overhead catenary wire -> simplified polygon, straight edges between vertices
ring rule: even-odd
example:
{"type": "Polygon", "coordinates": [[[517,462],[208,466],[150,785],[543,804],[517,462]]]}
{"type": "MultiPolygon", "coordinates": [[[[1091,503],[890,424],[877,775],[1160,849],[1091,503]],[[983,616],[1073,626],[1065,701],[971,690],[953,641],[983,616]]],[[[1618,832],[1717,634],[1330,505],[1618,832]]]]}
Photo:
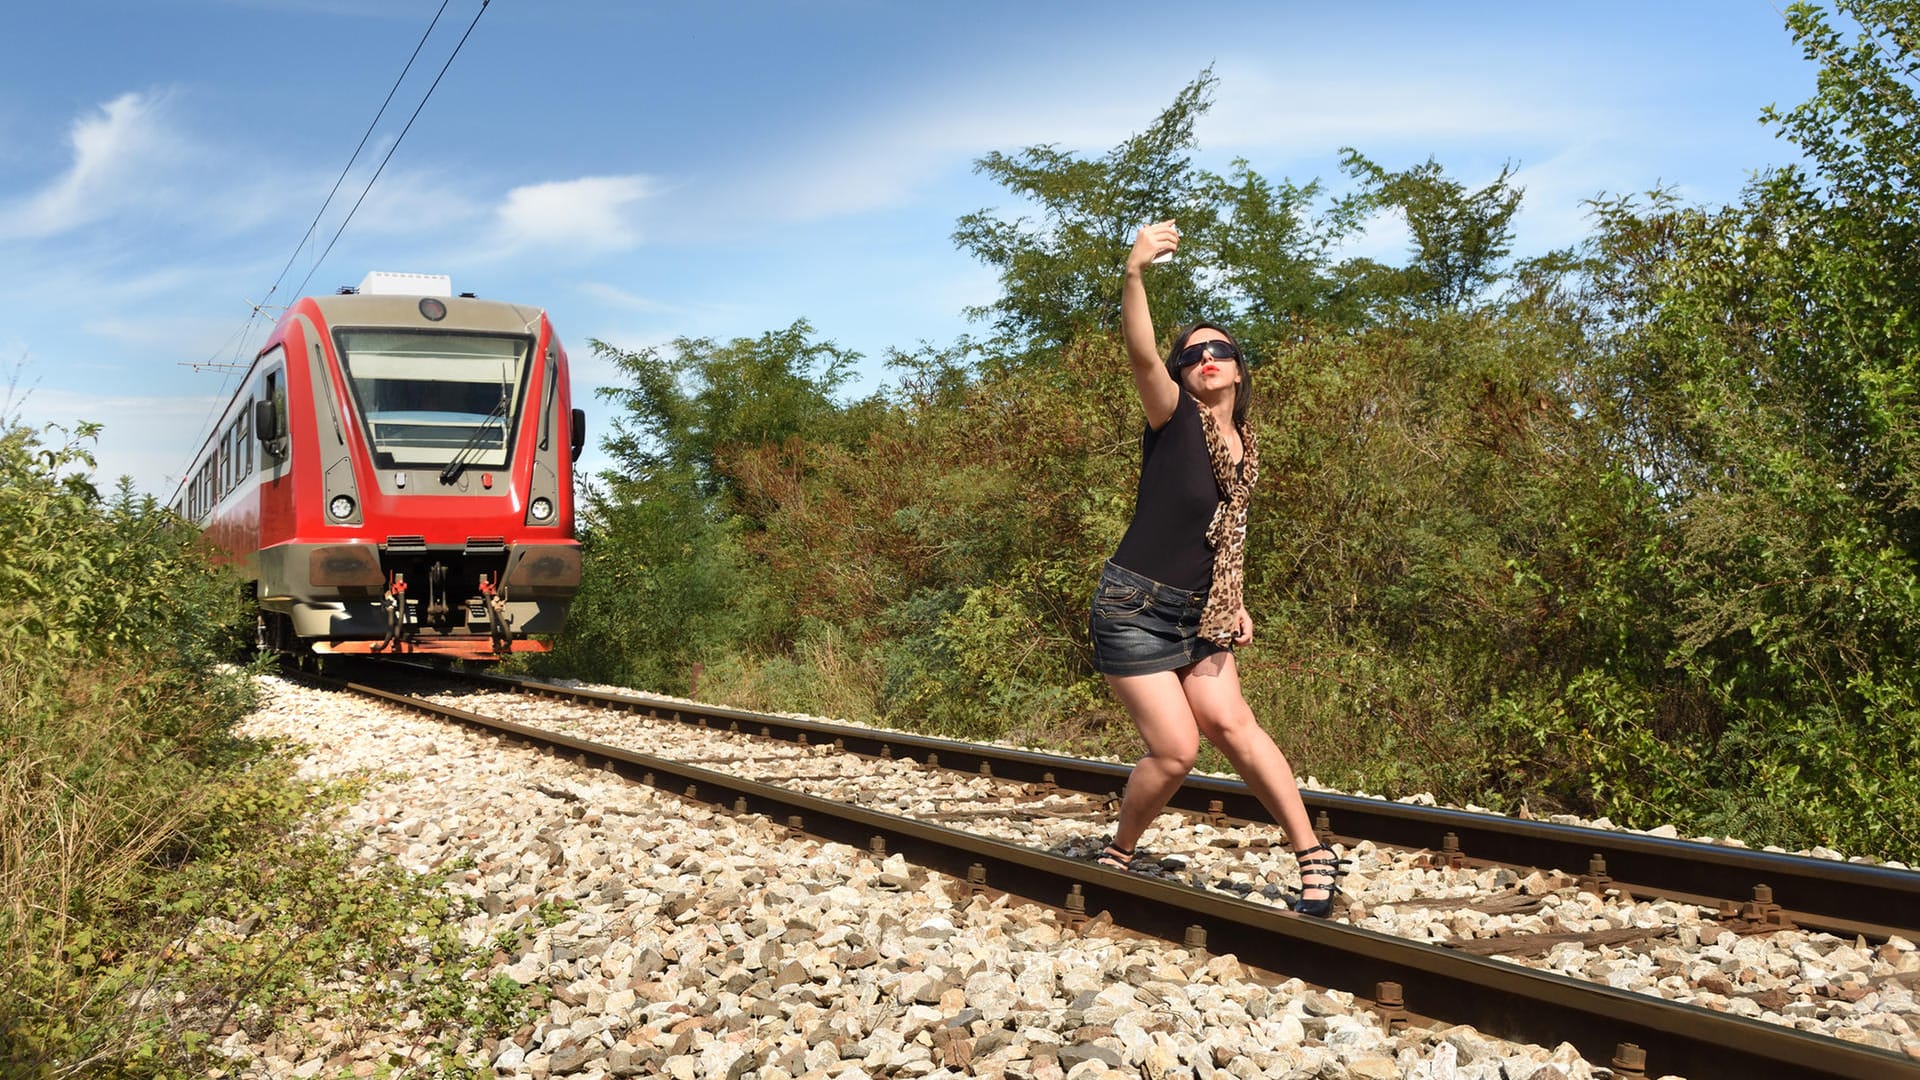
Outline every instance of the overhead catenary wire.
{"type": "Polygon", "coordinates": [[[294,292],[303,293],[307,284],[342,235],[387,164],[411,128],[449,68],[458,55],[490,4],[490,0],[482,0],[481,6],[405,125],[397,136],[354,204],[327,245],[294,292]]]}
{"type": "MultiPolygon", "coordinates": [[[[230,340],[234,343],[234,363],[220,366],[228,371],[209,408],[208,419],[202,424],[210,424],[225,398],[232,370],[237,367],[248,333],[315,232],[320,222],[440,20],[450,0],[442,0],[441,4],[340,173],[318,211],[261,301],[250,305],[250,313],[230,340]]],[[[348,213],[295,291],[300,294],[341,236],[455,59],[463,48],[492,0],[482,0],[480,7],[371,177],[348,213]]],[[[217,357],[227,344],[223,342],[203,367],[215,367],[217,357]]],[[[197,447],[189,457],[189,466],[198,455],[197,447]]],[[[187,478],[183,473],[175,482],[183,485],[187,478]]]]}
{"type": "MultiPolygon", "coordinates": [[[[236,362],[245,341],[245,335],[270,302],[288,272],[317,229],[319,223],[377,126],[437,25],[450,0],[444,0],[426,29],[349,157],[305,232],[289,255],[288,259],[259,303],[249,303],[249,314],[233,338],[236,362]]],[[[204,364],[211,367],[228,343],[224,342],[204,364]]]]}
{"type": "MultiPolygon", "coordinates": [[[[261,302],[262,306],[270,300],[302,250],[313,236],[322,217],[367,143],[444,12],[450,0],[443,1],[378,110],[347,161],[315,216],[261,302]]],[[[260,305],[255,305],[256,313],[260,305]]]]}

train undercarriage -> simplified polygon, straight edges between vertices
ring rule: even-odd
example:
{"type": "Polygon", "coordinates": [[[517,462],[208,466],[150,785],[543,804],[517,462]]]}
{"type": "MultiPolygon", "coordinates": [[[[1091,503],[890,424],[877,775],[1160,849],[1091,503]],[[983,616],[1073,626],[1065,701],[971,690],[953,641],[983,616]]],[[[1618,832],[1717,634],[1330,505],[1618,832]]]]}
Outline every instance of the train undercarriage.
{"type": "Polygon", "coordinates": [[[304,553],[308,566],[306,596],[287,590],[266,592],[259,603],[258,642],[261,649],[298,654],[411,655],[471,660],[499,659],[510,653],[547,651],[548,644],[529,635],[558,633],[563,624],[579,579],[579,554],[575,545],[489,543],[436,547],[390,539],[388,544],[329,545],[282,553],[281,565],[304,553]]]}

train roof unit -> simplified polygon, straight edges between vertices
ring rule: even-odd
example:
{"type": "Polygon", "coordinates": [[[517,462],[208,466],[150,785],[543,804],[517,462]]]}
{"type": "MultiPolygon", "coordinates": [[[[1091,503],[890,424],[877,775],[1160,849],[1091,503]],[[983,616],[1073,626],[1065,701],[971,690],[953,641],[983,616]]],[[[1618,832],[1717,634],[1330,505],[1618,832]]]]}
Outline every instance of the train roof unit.
{"type": "Polygon", "coordinates": [[[369,271],[353,291],[359,295],[430,296],[447,298],[453,296],[450,275],[441,275],[386,271],[369,271]]]}

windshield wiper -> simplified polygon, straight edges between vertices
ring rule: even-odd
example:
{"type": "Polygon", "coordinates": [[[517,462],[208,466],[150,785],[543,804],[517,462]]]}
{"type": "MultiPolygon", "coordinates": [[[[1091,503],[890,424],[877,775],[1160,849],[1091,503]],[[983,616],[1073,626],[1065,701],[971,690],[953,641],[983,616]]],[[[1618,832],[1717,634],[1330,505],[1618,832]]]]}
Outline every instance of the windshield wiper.
{"type": "Polygon", "coordinates": [[[440,477],[443,484],[450,484],[456,479],[465,465],[468,458],[477,448],[481,438],[491,426],[496,419],[501,420],[503,436],[505,428],[504,421],[509,402],[508,396],[504,391],[497,404],[481,421],[465,444],[460,448],[442,471],[440,477]]]}

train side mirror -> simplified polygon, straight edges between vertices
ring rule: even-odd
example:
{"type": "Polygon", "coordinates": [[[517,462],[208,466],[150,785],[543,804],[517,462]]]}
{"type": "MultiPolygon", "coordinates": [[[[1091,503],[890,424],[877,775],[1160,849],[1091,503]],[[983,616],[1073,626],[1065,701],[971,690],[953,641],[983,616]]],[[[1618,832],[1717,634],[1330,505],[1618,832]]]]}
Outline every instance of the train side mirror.
{"type": "Polygon", "coordinates": [[[584,446],[585,438],[585,414],[583,410],[576,408],[571,410],[570,460],[577,462],[584,446]]]}
{"type": "Polygon", "coordinates": [[[278,429],[278,417],[272,401],[265,399],[254,402],[254,427],[257,438],[263,442],[270,442],[280,437],[281,433],[278,429]]]}

